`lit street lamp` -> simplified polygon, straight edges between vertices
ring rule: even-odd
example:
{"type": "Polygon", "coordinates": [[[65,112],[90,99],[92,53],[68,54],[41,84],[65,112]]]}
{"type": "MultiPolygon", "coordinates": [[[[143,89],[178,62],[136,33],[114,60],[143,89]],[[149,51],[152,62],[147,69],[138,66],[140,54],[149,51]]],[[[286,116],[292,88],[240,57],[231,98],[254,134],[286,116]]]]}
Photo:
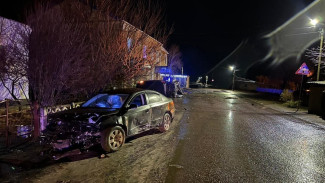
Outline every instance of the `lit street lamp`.
{"type": "Polygon", "coordinates": [[[318,23],[320,22],[316,19],[311,19],[310,22],[311,25],[315,27],[318,25],[319,25],[320,41],[320,48],[318,61],[317,76],[317,81],[319,81],[320,69],[321,60],[322,56],[323,38],[324,30],[323,25],[322,23],[318,23]]]}
{"type": "Polygon", "coordinates": [[[239,70],[236,70],[235,66],[229,66],[229,70],[231,70],[233,74],[232,88],[233,92],[234,91],[235,79],[235,72],[239,70]]]}

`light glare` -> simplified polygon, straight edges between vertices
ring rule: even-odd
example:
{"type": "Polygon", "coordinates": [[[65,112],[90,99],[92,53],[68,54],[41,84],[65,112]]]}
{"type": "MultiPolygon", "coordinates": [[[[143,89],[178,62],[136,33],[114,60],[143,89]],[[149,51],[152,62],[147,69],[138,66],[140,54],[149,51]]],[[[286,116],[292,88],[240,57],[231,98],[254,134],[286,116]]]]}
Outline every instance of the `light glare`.
{"type": "Polygon", "coordinates": [[[320,22],[316,19],[311,19],[310,22],[311,25],[315,26],[320,22]]]}

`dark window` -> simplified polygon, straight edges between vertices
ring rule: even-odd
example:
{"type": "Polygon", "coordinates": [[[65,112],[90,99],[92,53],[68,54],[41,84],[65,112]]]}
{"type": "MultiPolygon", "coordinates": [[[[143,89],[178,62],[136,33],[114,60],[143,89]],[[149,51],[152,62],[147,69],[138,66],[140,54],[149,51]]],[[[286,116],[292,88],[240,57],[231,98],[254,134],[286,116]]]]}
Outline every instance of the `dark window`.
{"type": "Polygon", "coordinates": [[[144,94],[139,94],[141,95],[138,95],[132,99],[131,103],[129,104],[135,104],[139,107],[140,106],[146,105],[147,104],[146,99],[144,94]]]}
{"type": "Polygon", "coordinates": [[[161,96],[159,94],[153,93],[148,93],[149,102],[152,103],[158,102],[162,101],[161,96]]]}

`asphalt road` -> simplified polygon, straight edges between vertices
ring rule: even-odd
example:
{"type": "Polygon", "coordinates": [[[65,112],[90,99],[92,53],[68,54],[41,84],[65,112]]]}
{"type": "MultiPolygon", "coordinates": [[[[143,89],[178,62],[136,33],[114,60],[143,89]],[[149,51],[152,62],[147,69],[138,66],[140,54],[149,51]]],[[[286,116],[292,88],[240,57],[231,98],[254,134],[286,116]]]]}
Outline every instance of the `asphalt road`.
{"type": "Polygon", "coordinates": [[[30,148],[18,149],[9,154],[9,158],[1,155],[0,159],[14,160],[33,168],[20,168],[13,165],[0,163],[0,182],[68,182],[72,183],[79,182],[146,182],[150,183],[175,182],[179,183],[204,182],[325,182],[325,129],[296,117],[296,115],[279,112],[253,102],[247,99],[233,95],[231,91],[212,89],[189,89],[189,94],[181,98],[174,99],[176,107],[176,115],[170,130],[165,133],[158,133],[154,131],[149,131],[128,140],[119,152],[107,154],[104,158],[100,158],[100,151],[96,150],[58,162],[36,161],[40,154],[34,146],[30,146],[30,148]],[[29,149],[36,149],[35,152],[29,149]]]}
{"type": "Polygon", "coordinates": [[[190,90],[190,94],[186,96],[182,99],[182,106],[185,110],[183,117],[180,123],[180,129],[178,136],[180,140],[176,148],[174,156],[169,164],[166,182],[286,182],[325,182],[325,129],[306,122],[289,114],[281,113],[233,95],[231,91],[197,89],[199,90],[190,90]]]}

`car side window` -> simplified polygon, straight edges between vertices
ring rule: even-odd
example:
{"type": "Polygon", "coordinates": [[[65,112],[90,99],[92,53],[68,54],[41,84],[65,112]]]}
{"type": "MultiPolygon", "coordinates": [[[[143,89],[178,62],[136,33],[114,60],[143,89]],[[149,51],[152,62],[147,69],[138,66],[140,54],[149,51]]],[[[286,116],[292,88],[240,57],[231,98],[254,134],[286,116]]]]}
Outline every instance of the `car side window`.
{"type": "Polygon", "coordinates": [[[162,101],[162,99],[160,95],[161,94],[153,93],[148,93],[149,102],[152,103],[154,103],[162,101]]]}
{"type": "Polygon", "coordinates": [[[146,105],[147,104],[146,99],[144,94],[140,94],[140,95],[135,96],[130,103],[130,104],[134,104],[138,106],[138,107],[141,106],[146,105]]]}

